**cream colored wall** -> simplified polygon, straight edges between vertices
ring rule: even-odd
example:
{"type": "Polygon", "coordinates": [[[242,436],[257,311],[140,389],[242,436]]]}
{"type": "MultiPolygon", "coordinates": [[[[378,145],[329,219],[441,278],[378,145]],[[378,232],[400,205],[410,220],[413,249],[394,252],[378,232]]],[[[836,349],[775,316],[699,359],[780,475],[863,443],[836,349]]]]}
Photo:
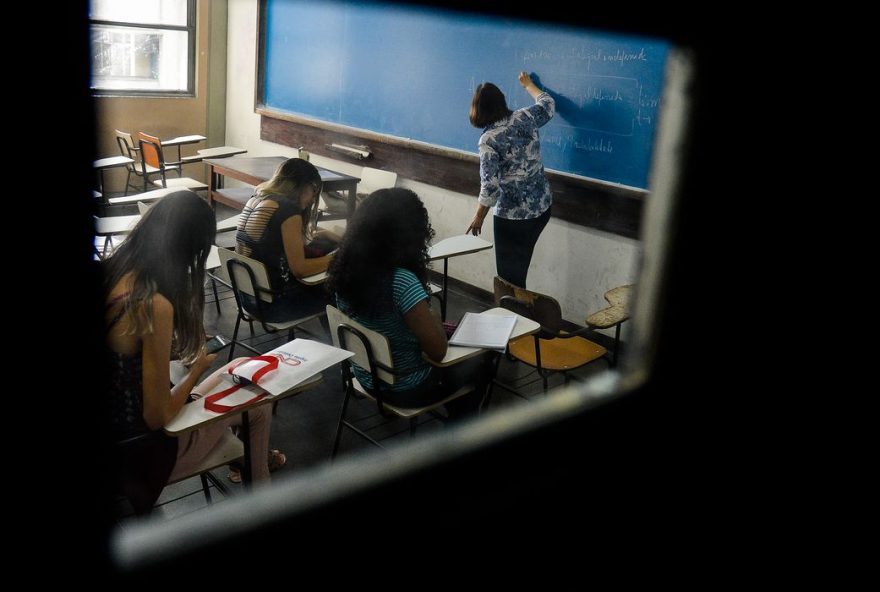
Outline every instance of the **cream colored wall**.
{"type": "MultiPolygon", "coordinates": [[[[560,301],[565,319],[581,324],[588,314],[606,306],[603,295],[608,289],[634,281],[640,242],[572,224],[553,218],[545,229],[536,247],[528,278],[528,288],[552,295],[560,301]]],[[[252,156],[282,155],[295,157],[297,150],[260,140],[260,117],[254,111],[257,23],[257,0],[229,0],[227,75],[228,80],[226,121],[227,143],[247,148],[252,156]]],[[[436,232],[436,240],[463,233],[472,218],[476,204],[475,197],[398,177],[398,186],[412,188],[424,200],[436,232]]],[[[450,260],[450,276],[491,292],[495,271],[494,252],[491,250],[450,260]]],[[[317,165],[357,176],[361,167],[312,154],[311,161],[317,165]]],[[[492,224],[487,221],[482,237],[493,242],[492,224]]]]}
{"type": "MultiPolygon", "coordinates": [[[[136,141],[136,134],[140,131],[166,139],[183,135],[198,134],[209,137],[209,142],[183,146],[180,151],[184,156],[211,145],[222,145],[222,141],[212,144],[213,139],[207,133],[208,62],[210,1],[201,0],[197,2],[196,93],[196,97],[96,97],[96,148],[98,157],[120,155],[114,130],[118,129],[132,134],[136,141]]],[[[113,169],[105,172],[104,179],[106,192],[124,191],[126,175],[124,169],[113,169]]],[[[207,178],[204,164],[185,165],[183,175],[203,181],[207,178]]],[[[168,150],[167,159],[174,160],[177,156],[177,147],[168,150]]],[[[135,182],[142,180],[139,176],[135,182]]]]}

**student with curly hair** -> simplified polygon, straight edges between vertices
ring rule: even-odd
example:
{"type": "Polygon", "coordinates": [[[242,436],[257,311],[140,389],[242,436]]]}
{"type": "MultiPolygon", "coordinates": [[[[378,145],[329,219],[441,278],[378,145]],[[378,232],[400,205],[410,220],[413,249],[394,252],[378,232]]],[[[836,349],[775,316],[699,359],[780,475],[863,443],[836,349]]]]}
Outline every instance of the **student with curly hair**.
{"type": "MultiPolygon", "coordinates": [[[[477,384],[477,391],[446,405],[451,416],[460,416],[477,410],[491,374],[490,356],[481,356],[441,372],[421,358],[423,353],[433,360],[442,360],[447,350],[447,338],[441,322],[430,310],[428,289],[428,245],[434,234],[425,206],[413,191],[402,188],[378,189],[361,203],[350,221],[338,252],[329,267],[328,288],[336,297],[338,307],[357,322],[388,337],[395,368],[406,372],[391,385],[386,385],[384,397],[389,404],[404,407],[421,407],[441,400],[465,384],[477,384]]],[[[373,388],[370,373],[353,364],[354,375],[367,388],[373,388]]]]}

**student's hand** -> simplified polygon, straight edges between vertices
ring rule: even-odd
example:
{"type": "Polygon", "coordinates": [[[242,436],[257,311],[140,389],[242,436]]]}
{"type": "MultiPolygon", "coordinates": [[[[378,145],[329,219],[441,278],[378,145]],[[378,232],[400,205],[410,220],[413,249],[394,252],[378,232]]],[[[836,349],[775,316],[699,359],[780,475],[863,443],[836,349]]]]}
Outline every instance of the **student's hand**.
{"type": "Polygon", "coordinates": [[[534,87],[534,83],[528,73],[524,71],[520,71],[518,78],[520,83],[524,88],[528,88],[530,85],[534,87]]]}
{"type": "Polygon", "coordinates": [[[199,376],[209,369],[217,357],[218,353],[208,354],[204,345],[196,358],[189,367],[191,373],[194,373],[199,376]]]}

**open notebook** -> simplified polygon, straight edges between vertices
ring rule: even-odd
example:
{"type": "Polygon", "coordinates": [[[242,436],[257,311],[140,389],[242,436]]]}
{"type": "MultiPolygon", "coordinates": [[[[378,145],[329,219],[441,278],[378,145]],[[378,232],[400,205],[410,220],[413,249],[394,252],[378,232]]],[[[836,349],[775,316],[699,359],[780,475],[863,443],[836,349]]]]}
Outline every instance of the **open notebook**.
{"type": "Polygon", "coordinates": [[[503,352],[516,324],[516,315],[508,315],[482,314],[466,312],[449,341],[450,345],[491,349],[503,352]]]}

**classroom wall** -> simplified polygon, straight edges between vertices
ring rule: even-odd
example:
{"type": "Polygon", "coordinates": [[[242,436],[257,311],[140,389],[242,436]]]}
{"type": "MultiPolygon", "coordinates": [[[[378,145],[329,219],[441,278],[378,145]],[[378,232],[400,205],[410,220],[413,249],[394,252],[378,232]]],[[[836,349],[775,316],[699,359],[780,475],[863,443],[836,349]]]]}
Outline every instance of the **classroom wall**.
{"type": "MultiPolygon", "coordinates": [[[[561,302],[564,318],[580,324],[588,314],[606,306],[603,294],[610,288],[634,281],[640,245],[638,241],[557,220],[551,219],[536,247],[529,274],[529,288],[552,295],[561,302]]],[[[288,147],[260,140],[260,116],[254,112],[256,68],[257,16],[258,0],[229,0],[228,11],[226,144],[247,147],[251,156],[297,156],[297,151],[288,147]]],[[[424,200],[436,232],[436,240],[463,233],[471,220],[476,207],[476,197],[398,177],[398,186],[412,188],[424,200]]],[[[450,276],[490,292],[495,271],[494,252],[490,250],[449,261],[450,276]]],[[[312,154],[311,161],[317,165],[357,176],[360,166],[312,154]]],[[[482,237],[494,242],[492,225],[488,219],[482,237]]]]}
{"type": "MultiPolygon", "coordinates": [[[[130,132],[137,142],[136,135],[139,130],[164,140],[183,135],[198,134],[206,136],[208,141],[181,147],[181,153],[185,156],[205,147],[223,145],[223,126],[208,127],[209,93],[211,97],[211,109],[218,113],[217,120],[222,122],[226,85],[225,77],[210,77],[211,65],[208,56],[218,55],[225,59],[225,39],[212,39],[211,14],[223,21],[221,31],[225,33],[226,16],[225,11],[226,0],[214,0],[197,2],[195,97],[95,97],[96,121],[96,148],[98,157],[120,155],[114,129],[130,132]]],[[[106,193],[124,191],[126,177],[125,168],[107,170],[104,175],[106,193]]],[[[202,181],[206,181],[206,167],[202,164],[191,164],[183,167],[183,175],[202,181]]],[[[177,156],[177,147],[169,149],[166,159],[174,160],[177,156]]],[[[143,180],[138,176],[135,182],[143,180]]]]}

